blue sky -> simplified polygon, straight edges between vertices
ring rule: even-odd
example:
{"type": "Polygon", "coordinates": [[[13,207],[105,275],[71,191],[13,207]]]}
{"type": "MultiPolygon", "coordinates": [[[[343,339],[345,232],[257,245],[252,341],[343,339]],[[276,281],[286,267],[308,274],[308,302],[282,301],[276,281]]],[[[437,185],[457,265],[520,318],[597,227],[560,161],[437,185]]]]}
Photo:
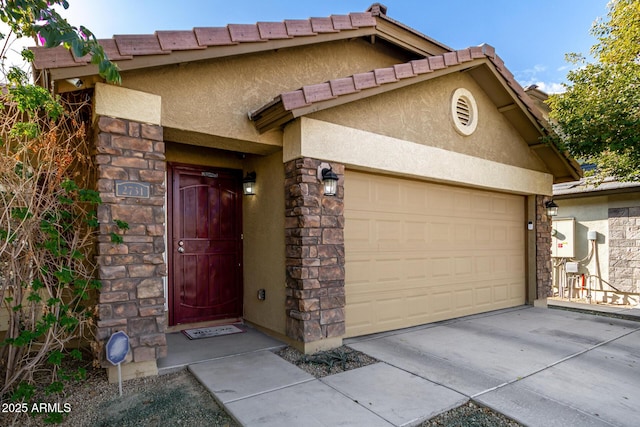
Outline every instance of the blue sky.
{"type": "MultiPolygon", "coordinates": [[[[549,92],[557,92],[559,83],[564,82],[568,68],[563,55],[570,52],[588,53],[595,40],[589,31],[595,18],[606,18],[608,0],[387,0],[380,2],[387,6],[389,16],[453,48],[463,48],[484,43],[492,44],[521,85],[537,84],[549,92]]],[[[109,38],[115,34],[149,34],[157,30],[183,30],[201,26],[223,26],[229,23],[254,23],[258,21],[278,21],[363,11],[372,4],[373,0],[321,0],[311,1],[295,0],[181,0],[177,1],[159,0],[69,0],[70,8],[62,13],[72,25],[85,25],[100,38],[109,38]]]]}

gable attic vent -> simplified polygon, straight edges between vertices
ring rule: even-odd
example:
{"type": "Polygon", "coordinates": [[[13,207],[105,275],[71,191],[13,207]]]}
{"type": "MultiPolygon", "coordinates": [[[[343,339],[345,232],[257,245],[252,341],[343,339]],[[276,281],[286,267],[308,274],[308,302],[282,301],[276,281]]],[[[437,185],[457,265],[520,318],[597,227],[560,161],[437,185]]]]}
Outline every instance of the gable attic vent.
{"type": "Polygon", "coordinates": [[[453,92],[451,103],[451,113],[454,126],[457,132],[465,136],[471,135],[475,130],[477,126],[477,105],[473,96],[467,89],[459,88],[453,92]]]}
{"type": "Polygon", "coordinates": [[[461,97],[457,99],[456,106],[456,114],[458,119],[463,126],[468,126],[471,121],[471,111],[468,103],[466,99],[461,97]]]}

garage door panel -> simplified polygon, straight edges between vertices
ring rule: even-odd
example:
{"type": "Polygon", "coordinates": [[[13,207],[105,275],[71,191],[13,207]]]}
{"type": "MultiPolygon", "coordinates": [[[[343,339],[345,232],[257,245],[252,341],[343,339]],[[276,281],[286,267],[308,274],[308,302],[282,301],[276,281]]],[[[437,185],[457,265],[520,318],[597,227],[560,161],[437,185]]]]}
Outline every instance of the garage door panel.
{"type": "Polygon", "coordinates": [[[475,287],[476,306],[481,309],[483,309],[491,305],[493,301],[492,296],[492,286],[489,284],[484,285],[482,284],[477,284],[475,287]]]}
{"type": "Polygon", "coordinates": [[[373,266],[374,267],[373,274],[375,275],[377,282],[381,283],[386,282],[396,282],[400,280],[402,275],[401,271],[402,267],[401,259],[397,258],[387,258],[383,259],[377,259],[373,266]]]}
{"type": "Polygon", "coordinates": [[[473,289],[463,289],[465,290],[458,291],[454,293],[454,298],[455,306],[456,310],[473,310],[474,306],[475,306],[474,293],[473,289]]]}
{"type": "Polygon", "coordinates": [[[525,295],[524,229],[524,197],[346,171],[345,181],[346,316],[347,337],[378,332],[523,304],[525,295]]]}

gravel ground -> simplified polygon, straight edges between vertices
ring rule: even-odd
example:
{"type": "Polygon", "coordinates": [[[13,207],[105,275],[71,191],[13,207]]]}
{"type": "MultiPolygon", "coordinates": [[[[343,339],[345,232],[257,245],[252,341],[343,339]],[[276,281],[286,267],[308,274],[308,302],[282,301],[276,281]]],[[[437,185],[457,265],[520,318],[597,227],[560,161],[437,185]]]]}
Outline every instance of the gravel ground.
{"type": "Polygon", "coordinates": [[[503,415],[485,407],[481,407],[469,401],[468,403],[441,414],[422,423],[419,427],[518,427],[522,425],[508,418],[503,415]]]}
{"type": "MultiPolygon", "coordinates": [[[[378,360],[346,346],[340,348],[307,356],[289,346],[275,353],[279,356],[317,378],[338,373],[379,362],[378,360]]],[[[448,411],[420,424],[420,427],[518,427],[520,424],[488,408],[479,406],[469,401],[468,403],[448,411]]]]}
{"type": "Polygon", "coordinates": [[[313,355],[306,355],[291,347],[287,347],[275,353],[279,356],[317,378],[319,378],[372,364],[378,362],[378,360],[346,346],[343,346],[330,351],[320,352],[313,355]]]}

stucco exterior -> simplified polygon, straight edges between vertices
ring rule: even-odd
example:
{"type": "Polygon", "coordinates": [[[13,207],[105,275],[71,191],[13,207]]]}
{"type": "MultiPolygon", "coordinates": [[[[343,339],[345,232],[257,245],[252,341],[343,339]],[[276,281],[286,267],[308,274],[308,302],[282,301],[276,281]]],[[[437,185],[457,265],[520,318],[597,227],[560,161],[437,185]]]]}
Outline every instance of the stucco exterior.
{"type": "MultiPolygon", "coordinates": [[[[121,88],[100,83],[90,86],[95,100],[94,121],[99,125],[96,146],[105,152],[102,161],[123,166],[105,170],[99,184],[112,211],[119,212],[122,204],[134,204],[112,192],[115,179],[154,184],[154,197],[146,202],[152,228],[139,227],[139,239],[152,241],[153,254],[140,258],[107,245],[107,235],[100,236],[103,272],[123,277],[103,277],[110,285],[121,286],[120,279],[131,279],[129,291],[104,295],[99,309],[105,316],[98,324],[101,339],[116,330],[133,330],[134,363],[143,364],[145,372],[153,372],[154,361],[167,353],[164,331],[190,327],[167,314],[184,283],[172,261],[185,251],[184,243],[173,234],[174,220],[189,211],[173,201],[180,200],[173,165],[192,165],[199,186],[208,188],[203,211],[188,217],[208,222],[211,211],[222,209],[207,198],[218,180],[217,169],[233,172],[238,190],[241,176],[256,172],[255,195],[243,195],[237,190],[229,191],[242,209],[223,222],[230,224],[240,219],[242,259],[226,270],[241,268],[242,304],[241,319],[307,352],[340,345],[345,334],[345,264],[345,210],[349,210],[348,178],[362,171],[383,181],[401,178],[417,190],[457,188],[496,215],[502,211],[500,200],[509,199],[516,207],[510,221],[511,243],[518,245],[516,295],[508,305],[546,296],[540,289],[548,271],[538,266],[549,259],[544,233],[549,220],[538,212],[544,197],[550,196],[553,182],[575,176],[574,163],[555,148],[539,143],[545,125],[492,47],[483,45],[456,52],[385,16],[386,8],[375,7],[364,13],[301,22],[160,33],[143,39],[152,44],[138,47],[113,40],[122,69],[121,88]],[[452,93],[462,87],[475,97],[477,128],[467,137],[453,127],[452,93]],[[331,170],[338,180],[335,193],[325,192],[322,180],[323,169],[331,170]],[[126,261],[141,261],[132,278],[126,261]],[[103,145],[116,140],[116,146],[103,145]]],[[[48,76],[91,75],[87,82],[100,79],[83,60],[53,55],[48,76]]],[[[498,226],[479,226],[473,237],[493,234],[507,238],[498,226]]],[[[459,225],[470,233],[473,227],[453,219],[451,231],[459,225]]],[[[507,257],[497,256],[495,264],[505,264],[507,257]]],[[[55,87],[63,91],[76,90],[62,84],[55,87]]],[[[469,272],[483,265],[467,264],[469,272]]],[[[207,266],[216,278],[217,266],[207,266]]]]}
{"type": "Polygon", "coordinates": [[[355,39],[234,57],[168,67],[158,69],[127,72],[123,74],[123,85],[129,88],[159,95],[162,99],[162,124],[166,130],[167,137],[179,142],[202,145],[238,151],[265,154],[278,150],[282,145],[280,132],[272,132],[260,135],[247,117],[248,112],[267,102],[276,94],[302,85],[310,81],[321,81],[405,61],[405,56],[382,45],[372,45],[360,39],[355,39]]]}
{"type": "Polygon", "coordinates": [[[488,97],[475,80],[465,73],[456,73],[348,104],[311,114],[308,117],[399,139],[504,164],[542,172],[548,172],[541,160],[530,150],[520,134],[497,110],[496,106],[488,97]],[[455,131],[451,116],[451,97],[456,88],[466,88],[473,94],[478,106],[478,113],[480,117],[476,131],[470,136],[463,136],[455,131]]]}
{"type": "MultiPolygon", "coordinates": [[[[484,159],[478,157],[386,136],[376,133],[303,117],[285,129],[284,144],[284,154],[286,160],[302,156],[322,158],[343,163],[356,169],[381,172],[436,181],[523,194],[549,194],[553,178],[550,174],[484,159]]],[[[389,119],[390,126],[399,125],[403,120],[389,119]]],[[[484,145],[490,145],[493,141],[487,140],[484,145]]],[[[448,127],[446,120],[443,127],[448,127]]]]}

